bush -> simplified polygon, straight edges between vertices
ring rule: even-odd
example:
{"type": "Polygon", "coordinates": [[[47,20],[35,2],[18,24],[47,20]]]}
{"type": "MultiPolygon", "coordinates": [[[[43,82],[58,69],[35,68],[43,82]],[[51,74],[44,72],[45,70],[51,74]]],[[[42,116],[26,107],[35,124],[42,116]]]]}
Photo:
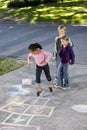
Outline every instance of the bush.
{"type": "Polygon", "coordinates": [[[40,0],[34,0],[30,1],[32,0],[26,0],[22,1],[14,0],[16,1],[12,1],[8,3],[8,7],[20,7],[18,8],[22,7],[33,6],[39,5],[40,4],[40,0]]]}
{"type": "Polygon", "coordinates": [[[8,3],[8,7],[21,7],[34,6],[38,5],[42,3],[56,2],[58,1],[56,0],[13,0],[15,1],[11,1],[8,3]]]}
{"type": "Polygon", "coordinates": [[[12,1],[8,3],[8,7],[24,7],[24,2],[20,1],[21,2],[17,1],[12,1]]]}
{"type": "Polygon", "coordinates": [[[57,0],[43,0],[43,3],[48,3],[57,2],[57,0]]]}

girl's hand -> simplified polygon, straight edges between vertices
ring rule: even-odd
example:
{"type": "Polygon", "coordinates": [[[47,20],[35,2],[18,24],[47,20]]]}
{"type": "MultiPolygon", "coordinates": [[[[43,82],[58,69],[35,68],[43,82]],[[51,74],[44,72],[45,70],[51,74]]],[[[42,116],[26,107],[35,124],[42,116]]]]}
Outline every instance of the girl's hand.
{"type": "Polygon", "coordinates": [[[46,65],[48,63],[45,61],[41,63],[43,64],[41,65],[46,65]]]}
{"type": "Polygon", "coordinates": [[[28,67],[32,66],[30,65],[32,64],[28,64],[28,67]]]}

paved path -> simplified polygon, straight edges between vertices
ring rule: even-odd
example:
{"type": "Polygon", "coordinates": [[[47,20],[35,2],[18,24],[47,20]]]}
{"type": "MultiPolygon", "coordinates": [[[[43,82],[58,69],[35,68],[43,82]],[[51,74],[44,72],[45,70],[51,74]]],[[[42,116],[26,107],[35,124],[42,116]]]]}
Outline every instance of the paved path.
{"type": "MultiPolygon", "coordinates": [[[[42,72],[42,86],[43,90],[40,97],[36,97],[37,87],[35,83],[35,66],[32,62],[30,69],[26,66],[23,67],[19,69],[6,74],[0,76],[0,130],[87,130],[87,50],[86,40],[87,38],[87,27],[77,26],[67,26],[68,30],[68,33],[73,40],[75,47],[74,47],[76,54],[76,64],[72,66],[70,66],[70,75],[71,89],[67,90],[63,90],[54,88],[52,95],[49,91],[47,83],[44,75],[42,72]],[[26,79],[24,78],[29,78],[33,80],[32,85],[30,86],[23,86],[22,83],[22,79],[26,79]]],[[[29,24],[0,24],[0,57],[4,56],[26,60],[27,54],[27,49],[28,45],[32,42],[40,42],[43,46],[43,47],[51,52],[53,51],[53,48],[54,38],[57,34],[56,30],[57,26],[56,24],[45,25],[41,24],[33,24],[35,25],[29,24]]],[[[55,77],[55,62],[50,62],[50,67],[52,78],[53,80],[55,77]]]]}
{"type": "MultiPolygon", "coordinates": [[[[70,90],[63,90],[54,88],[53,90],[54,90],[52,94],[50,94],[44,74],[42,76],[42,86],[43,90],[41,95],[38,99],[36,96],[37,88],[35,82],[35,67],[33,64],[30,69],[30,71],[26,66],[17,70],[4,75],[0,76],[0,122],[0,128],[5,127],[5,129],[0,129],[3,130],[53,130],[87,130],[87,66],[83,65],[78,65],[70,66],[70,70],[71,88],[70,90]],[[30,86],[22,86],[22,79],[24,79],[25,78],[32,78],[34,83],[30,86]],[[78,111],[77,111],[71,108],[76,107],[77,105],[78,111]]],[[[50,63],[52,79],[54,79],[55,75],[55,66],[51,64],[50,63]]]]}

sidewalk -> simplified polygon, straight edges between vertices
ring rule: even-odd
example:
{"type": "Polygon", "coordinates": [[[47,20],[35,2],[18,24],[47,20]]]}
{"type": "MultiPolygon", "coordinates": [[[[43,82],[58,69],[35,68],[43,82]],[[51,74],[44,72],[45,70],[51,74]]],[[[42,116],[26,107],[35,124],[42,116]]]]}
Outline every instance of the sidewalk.
{"type": "MultiPolygon", "coordinates": [[[[87,65],[76,65],[70,66],[70,73],[71,89],[67,90],[63,90],[54,88],[53,91],[52,95],[49,91],[46,80],[44,74],[42,74],[42,83],[43,91],[40,97],[36,97],[37,87],[35,83],[35,67],[32,63],[32,65],[30,69],[26,66],[14,71],[1,76],[0,77],[0,126],[0,130],[11,130],[87,130],[87,65]],[[22,79],[26,79],[24,78],[32,78],[33,80],[32,86],[22,86],[22,79]],[[75,105],[80,105],[76,107],[78,107],[78,112],[71,108],[75,105]]],[[[52,61],[52,63],[50,63],[51,74],[53,80],[55,77],[55,65],[52,61]]]]}

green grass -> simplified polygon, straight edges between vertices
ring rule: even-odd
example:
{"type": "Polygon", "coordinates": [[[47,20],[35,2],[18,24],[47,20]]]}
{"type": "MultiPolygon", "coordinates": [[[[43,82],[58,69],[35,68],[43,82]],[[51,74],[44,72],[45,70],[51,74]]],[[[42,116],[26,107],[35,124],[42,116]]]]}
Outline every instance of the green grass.
{"type": "Polygon", "coordinates": [[[87,1],[85,0],[64,0],[66,1],[62,4],[61,2],[49,4],[42,4],[38,6],[31,7],[27,7],[16,9],[7,8],[7,2],[9,1],[5,2],[0,2],[0,19],[9,19],[14,21],[17,20],[15,21],[28,22],[51,22],[68,23],[87,23],[87,1]]]}
{"type": "Polygon", "coordinates": [[[22,62],[17,60],[10,59],[4,58],[0,58],[0,75],[2,75],[6,73],[17,69],[25,65],[26,64],[22,62]]]}

